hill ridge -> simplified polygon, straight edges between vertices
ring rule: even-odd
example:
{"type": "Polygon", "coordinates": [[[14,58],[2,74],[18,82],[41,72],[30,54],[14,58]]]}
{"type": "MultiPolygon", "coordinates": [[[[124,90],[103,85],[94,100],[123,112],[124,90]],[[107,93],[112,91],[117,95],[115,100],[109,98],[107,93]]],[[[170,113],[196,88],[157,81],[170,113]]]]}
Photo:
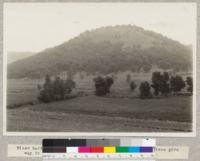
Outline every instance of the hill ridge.
{"type": "Polygon", "coordinates": [[[177,71],[187,71],[192,69],[192,51],[189,47],[167,37],[149,30],[146,30],[140,27],[133,25],[118,25],[116,26],[111,26],[103,27],[84,32],[73,38],[61,44],[51,48],[46,49],[33,56],[17,61],[8,65],[8,78],[19,78],[28,77],[35,78],[43,76],[47,74],[53,75],[58,74],[64,71],[70,71],[75,72],[85,71],[92,74],[96,72],[105,73],[105,74],[120,71],[125,71],[130,70],[134,72],[138,72],[142,70],[148,72],[153,66],[157,66],[162,69],[170,69],[172,68],[177,71]]]}

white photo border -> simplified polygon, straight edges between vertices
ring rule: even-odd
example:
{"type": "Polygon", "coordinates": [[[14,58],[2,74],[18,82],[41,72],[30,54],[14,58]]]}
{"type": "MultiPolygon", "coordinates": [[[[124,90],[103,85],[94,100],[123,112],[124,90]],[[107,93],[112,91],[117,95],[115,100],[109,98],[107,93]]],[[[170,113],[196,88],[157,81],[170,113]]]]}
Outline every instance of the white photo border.
{"type": "MultiPolygon", "coordinates": [[[[195,137],[196,135],[196,108],[197,100],[196,98],[197,94],[196,79],[197,75],[196,71],[197,55],[197,2],[144,2],[122,2],[122,1],[120,3],[173,3],[184,3],[193,4],[195,9],[196,24],[195,25],[196,34],[194,39],[193,52],[193,97],[192,106],[193,106],[192,110],[193,114],[192,120],[192,132],[8,132],[7,129],[7,110],[6,106],[7,94],[7,57],[5,41],[6,37],[5,38],[5,33],[6,27],[4,22],[5,16],[5,11],[3,6],[3,135],[6,136],[56,136],[77,137],[127,137],[131,137],[135,136],[137,137],[141,136],[146,137],[152,136],[150,137],[195,137]]],[[[90,2],[86,2],[82,1],[84,2],[53,2],[56,3],[92,3],[90,2]]],[[[10,3],[21,3],[19,2],[4,2],[4,5],[10,3]]],[[[119,2],[100,2],[103,3],[117,3],[119,2]]],[[[45,3],[41,1],[42,2],[28,2],[29,3],[45,3]]],[[[96,3],[100,3],[98,2],[93,2],[96,3]]],[[[27,3],[27,2],[23,2],[23,3],[27,3]]],[[[46,4],[49,2],[45,2],[46,4]]]]}

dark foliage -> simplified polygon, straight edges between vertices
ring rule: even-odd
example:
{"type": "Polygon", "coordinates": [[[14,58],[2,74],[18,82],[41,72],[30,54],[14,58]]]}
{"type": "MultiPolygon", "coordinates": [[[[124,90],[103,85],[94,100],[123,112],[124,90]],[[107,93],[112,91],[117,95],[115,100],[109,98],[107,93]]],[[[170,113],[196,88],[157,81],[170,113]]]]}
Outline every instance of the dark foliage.
{"type": "Polygon", "coordinates": [[[130,84],[130,88],[133,93],[134,89],[135,91],[136,85],[134,81],[131,81],[130,84]]]}
{"type": "Polygon", "coordinates": [[[162,75],[160,72],[156,72],[152,73],[152,85],[151,85],[154,90],[154,95],[157,96],[158,96],[160,92],[162,95],[166,95],[169,94],[170,90],[170,85],[169,80],[170,78],[168,72],[164,72],[162,75]]]}
{"type": "Polygon", "coordinates": [[[146,81],[143,82],[142,81],[139,88],[140,92],[140,98],[142,99],[151,98],[151,93],[150,88],[151,90],[150,84],[146,81]]]}
{"type": "Polygon", "coordinates": [[[193,81],[192,77],[187,77],[186,80],[188,86],[187,91],[192,92],[193,92],[193,81]]]}
{"type": "Polygon", "coordinates": [[[153,72],[152,75],[152,85],[151,85],[154,90],[154,95],[157,96],[159,95],[160,87],[160,83],[161,85],[160,79],[161,75],[160,72],[153,72]]]}
{"type": "Polygon", "coordinates": [[[60,78],[61,77],[56,77],[54,81],[53,82],[48,74],[45,79],[45,83],[42,85],[44,86],[38,85],[39,92],[40,92],[38,97],[39,101],[44,102],[46,103],[60,100],[64,100],[68,94],[70,94],[73,88],[75,88],[75,82],[69,78],[65,81],[60,78]]]}
{"type": "Polygon", "coordinates": [[[185,87],[185,83],[182,77],[178,75],[174,76],[172,76],[170,80],[171,91],[175,92],[179,92],[185,87]]]}
{"type": "Polygon", "coordinates": [[[95,78],[94,77],[95,87],[96,89],[95,94],[98,96],[102,96],[108,94],[106,93],[110,93],[110,89],[112,85],[114,82],[113,78],[108,76],[104,78],[100,76],[99,76],[95,78]]]}

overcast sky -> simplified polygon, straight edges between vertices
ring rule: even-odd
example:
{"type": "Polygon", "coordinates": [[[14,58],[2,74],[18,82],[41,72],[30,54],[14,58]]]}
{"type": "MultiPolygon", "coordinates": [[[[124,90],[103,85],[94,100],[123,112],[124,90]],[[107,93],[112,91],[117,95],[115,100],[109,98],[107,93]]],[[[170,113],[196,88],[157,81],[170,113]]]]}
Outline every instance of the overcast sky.
{"type": "Polygon", "coordinates": [[[46,48],[55,46],[64,42],[86,30],[90,30],[104,26],[126,24],[131,24],[139,26],[145,29],[155,31],[175,40],[177,40],[185,44],[193,44],[196,33],[196,7],[194,3],[8,3],[4,5],[4,46],[7,51],[28,51],[37,52],[45,49],[46,48]]]}

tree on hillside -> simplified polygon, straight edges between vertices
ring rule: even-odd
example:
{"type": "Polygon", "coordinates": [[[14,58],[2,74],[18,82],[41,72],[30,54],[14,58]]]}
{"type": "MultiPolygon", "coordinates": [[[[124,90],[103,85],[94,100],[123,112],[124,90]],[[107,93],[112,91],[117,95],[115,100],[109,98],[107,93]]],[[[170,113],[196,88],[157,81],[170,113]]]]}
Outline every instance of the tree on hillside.
{"type": "Polygon", "coordinates": [[[187,91],[192,92],[193,92],[193,81],[192,77],[187,77],[186,80],[188,86],[187,91]]]}
{"type": "Polygon", "coordinates": [[[143,82],[142,81],[139,88],[140,92],[140,97],[141,99],[150,98],[151,97],[151,93],[150,88],[151,90],[150,84],[146,81],[143,82]]]}
{"type": "Polygon", "coordinates": [[[182,44],[165,37],[160,34],[152,32],[151,34],[145,30],[137,30],[135,26],[124,25],[122,26],[107,26],[91,31],[83,33],[67,42],[38,53],[37,56],[30,57],[8,64],[8,70],[7,74],[8,78],[32,78],[30,77],[37,78],[42,77],[47,74],[56,75],[64,71],[70,71],[74,74],[83,71],[87,72],[89,74],[93,74],[97,71],[103,74],[108,74],[112,72],[125,71],[142,72],[140,71],[148,72],[154,65],[163,70],[168,69],[173,69],[183,71],[187,71],[192,69],[192,51],[191,47],[182,44]],[[172,55],[172,51],[174,51],[172,55]]]}
{"type": "Polygon", "coordinates": [[[84,78],[84,75],[81,71],[79,74],[80,81],[81,80],[85,79],[84,78]]]}
{"type": "Polygon", "coordinates": [[[74,74],[72,69],[71,69],[67,71],[67,78],[69,79],[73,79],[74,74]]]}
{"type": "Polygon", "coordinates": [[[178,75],[174,76],[172,76],[170,80],[171,91],[172,90],[174,92],[179,92],[185,87],[185,83],[182,77],[178,75]]]}
{"type": "Polygon", "coordinates": [[[150,71],[152,67],[151,65],[147,63],[142,69],[145,73],[151,72],[150,71]]]}

